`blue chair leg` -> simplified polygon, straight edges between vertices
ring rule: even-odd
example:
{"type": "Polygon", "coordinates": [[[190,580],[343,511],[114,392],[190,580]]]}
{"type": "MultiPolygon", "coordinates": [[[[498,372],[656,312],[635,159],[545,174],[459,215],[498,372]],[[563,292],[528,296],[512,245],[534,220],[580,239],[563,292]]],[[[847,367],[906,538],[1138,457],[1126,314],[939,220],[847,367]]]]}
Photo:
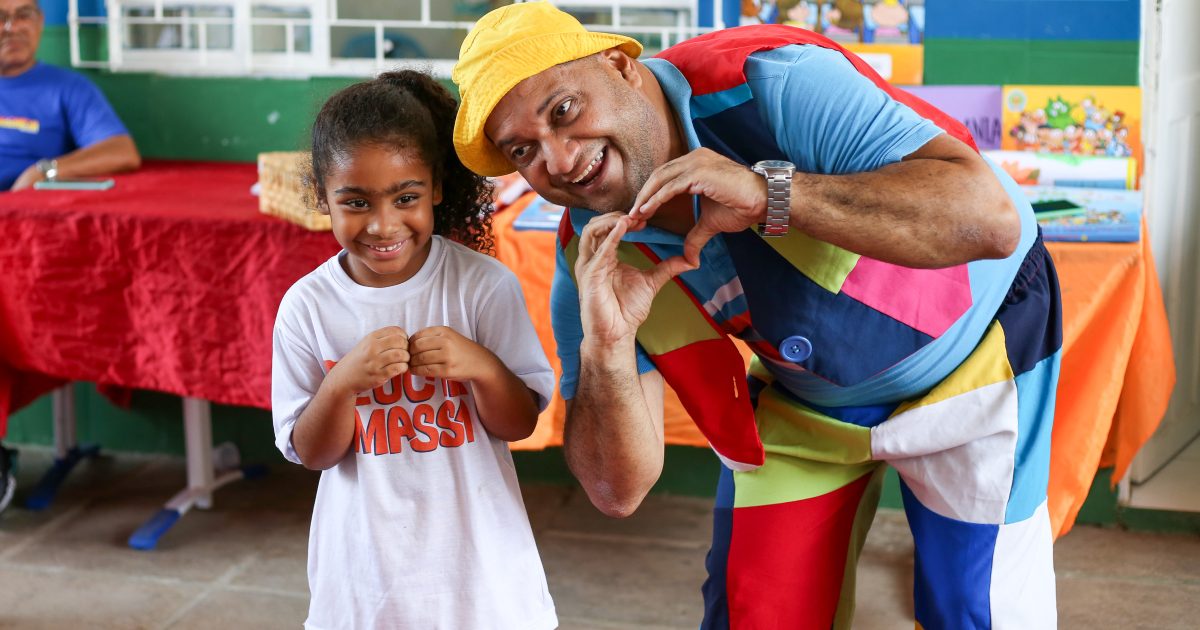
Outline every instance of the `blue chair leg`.
{"type": "Polygon", "coordinates": [[[99,445],[89,445],[82,447],[73,447],[69,449],[65,457],[56,459],[53,465],[44,475],[26,498],[24,504],[27,509],[38,511],[45,509],[52,503],[61,485],[75,466],[84,459],[99,456],[99,445]]]}

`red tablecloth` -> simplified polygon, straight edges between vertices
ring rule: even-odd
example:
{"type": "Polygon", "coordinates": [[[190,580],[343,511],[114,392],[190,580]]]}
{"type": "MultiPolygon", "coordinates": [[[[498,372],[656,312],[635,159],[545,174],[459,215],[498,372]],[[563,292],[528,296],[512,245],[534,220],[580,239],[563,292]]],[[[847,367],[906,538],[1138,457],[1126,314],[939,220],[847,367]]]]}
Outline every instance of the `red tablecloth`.
{"type": "Polygon", "coordinates": [[[0,434],[5,435],[9,414],[67,379],[192,396],[227,404],[270,407],[271,328],[280,298],[291,284],[339,249],[330,233],[313,233],[258,212],[258,200],[249,191],[257,179],[255,164],[226,163],[149,162],[139,172],[115,177],[116,185],[109,191],[24,191],[0,195],[0,434]]]}

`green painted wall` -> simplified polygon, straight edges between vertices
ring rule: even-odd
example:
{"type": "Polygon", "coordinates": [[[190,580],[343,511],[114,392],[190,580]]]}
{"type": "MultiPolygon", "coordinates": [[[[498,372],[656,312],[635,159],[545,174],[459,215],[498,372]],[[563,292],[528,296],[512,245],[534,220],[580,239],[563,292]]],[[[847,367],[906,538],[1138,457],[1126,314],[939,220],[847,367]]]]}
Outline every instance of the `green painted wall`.
{"type": "MultiPolygon", "coordinates": [[[[168,76],[143,73],[117,73],[83,70],[106,95],[134,138],[143,157],[155,159],[186,159],[232,161],[254,161],[261,151],[305,149],[310,125],[321,104],[334,92],[361,79],[346,77],[323,77],[310,79],[220,78],[168,76]]],[[[68,29],[60,27],[46,27],[38,57],[49,63],[70,66],[68,29]]],[[[99,44],[102,33],[96,32],[82,46],[85,59],[103,58],[99,44]]]]}
{"type": "Polygon", "coordinates": [[[926,84],[967,84],[982,85],[1024,84],[1137,85],[1139,76],[1139,43],[1135,41],[996,40],[960,39],[927,39],[924,44],[924,79],[926,84]]]}
{"type": "MultiPolygon", "coordinates": [[[[129,408],[116,407],[89,383],[76,383],[72,386],[75,393],[78,438],[81,444],[98,444],[106,451],[125,452],[184,454],[184,441],[181,399],[171,395],[146,391],[135,391],[129,408]]],[[[231,441],[238,445],[246,461],[270,462],[283,459],[273,445],[273,432],[269,412],[257,409],[214,405],[212,410],[214,443],[231,441]]],[[[6,444],[53,445],[53,432],[50,397],[45,396],[10,417],[6,444]]]]}
{"type": "Polygon", "coordinates": [[[99,85],[127,126],[144,157],[236,161],[254,161],[261,151],[305,149],[309,127],[319,107],[331,93],[356,81],[348,78],[324,78],[305,80],[234,78],[194,78],[141,74],[92,73],[91,77],[99,85]]]}

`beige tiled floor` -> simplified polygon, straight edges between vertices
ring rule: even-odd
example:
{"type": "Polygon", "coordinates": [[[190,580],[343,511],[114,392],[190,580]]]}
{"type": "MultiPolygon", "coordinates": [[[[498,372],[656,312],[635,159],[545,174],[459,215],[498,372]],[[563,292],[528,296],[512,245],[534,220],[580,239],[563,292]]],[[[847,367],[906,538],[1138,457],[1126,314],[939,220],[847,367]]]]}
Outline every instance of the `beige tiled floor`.
{"type": "MultiPolygon", "coordinates": [[[[119,456],[81,465],[50,509],[36,513],[15,507],[0,518],[0,628],[193,628],[197,629],[296,628],[304,621],[306,604],[305,555],[308,519],[317,476],[294,466],[278,466],[264,479],[234,484],[218,492],[213,510],[189,512],[152,552],[136,552],[125,546],[128,535],[184,484],[184,463],[175,458],[119,456]]],[[[633,518],[617,521],[599,515],[579,491],[563,486],[527,485],[525,497],[564,629],[696,628],[701,614],[698,590],[704,578],[704,559],[711,527],[708,500],[652,495],[633,518]]],[[[1200,538],[1078,527],[1055,546],[1061,628],[1195,628],[1200,617],[1200,538]]],[[[856,629],[911,629],[912,542],[901,513],[882,511],[875,523],[860,568],[856,629]]],[[[48,453],[23,450],[21,485],[28,489],[49,464],[48,453]]]]}

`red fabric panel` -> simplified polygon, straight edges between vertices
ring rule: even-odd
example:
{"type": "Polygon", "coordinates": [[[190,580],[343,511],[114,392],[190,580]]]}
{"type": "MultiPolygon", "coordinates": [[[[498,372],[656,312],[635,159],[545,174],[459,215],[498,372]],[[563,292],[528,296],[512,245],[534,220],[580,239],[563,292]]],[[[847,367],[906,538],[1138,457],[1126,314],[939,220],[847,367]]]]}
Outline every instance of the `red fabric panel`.
{"type": "Polygon", "coordinates": [[[28,191],[0,194],[0,407],[0,436],[5,435],[8,415],[65,379],[199,397],[218,403],[270,408],[271,332],[279,301],[291,284],[340,249],[329,232],[313,232],[260,213],[249,188],[258,180],[254,163],[148,162],[139,172],[115,177],[116,185],[109,191],[28,191]]]}
{"type": "Polygon", "coordinates": [[[809,30],[785,25],[753,25],[716,31],[679,43],[656,55],[678,68],[688,80],[695,95],[709,94],[729,89],[745,83],[744,66],[747,57],[757,51],[773,49],[794,44],[811,44],[838,51],[846,57],[858,71],[893,98],[907,105],[920,115],[978,151],[972,136],[964,125],[918,97],[890,85],[864,61],[832,40],[809,30]]]}
{"type": "MultiPolygon", "coordinates": [[[[718,338],[693,342],[668,353],[651,357],[661,375],[678,396],[685,409],[713,448],[721,455],[736,462],[761,466],[766,456],[758,434],[754,408],[751,403],[745,376],[745,362],[740,352],[721,326],[711,317],[697,298],[678,276],[671,280],[677,284],[696,310],[717,333],[718,338]],[[698,370],[695,366],[706,366],[698,370]]],[[[646,244],[635,243],[635,247],[655,265],[662,261],[646,244]]]]}
{"type": "Polygon", "coordinates": [[[655,366],[675,392],[700,431],[719,454],[736,462],[762,466],[765,456],[764,449],[758,434],[746,379],[744,363],[735,345],[725,336],[719,338],[694,342],[665,354],[652,356],[655,366]]]}
{"type": "Polygon", "coordinates": [[[726,581],[731,628],[786,628],[796,630],[827,630],[832,627],[844,578],[849,543],[859,504],[872,476],[868,474],[837,490],[814,498],[778,504],[734,508],[726,581]]]}

